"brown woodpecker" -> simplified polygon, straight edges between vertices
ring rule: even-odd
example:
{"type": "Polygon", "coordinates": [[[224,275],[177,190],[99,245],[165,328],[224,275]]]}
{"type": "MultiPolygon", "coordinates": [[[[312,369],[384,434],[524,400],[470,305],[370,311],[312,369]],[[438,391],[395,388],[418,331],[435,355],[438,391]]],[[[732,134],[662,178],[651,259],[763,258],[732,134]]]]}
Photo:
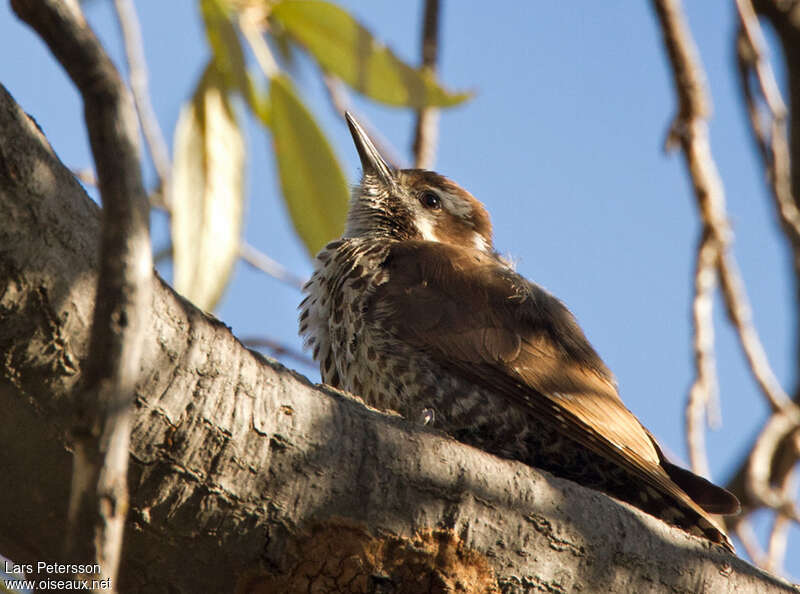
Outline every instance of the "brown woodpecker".
{"type": "Polygon", "coordinates": [[[300,309],[300,330],[320,367],[323,382],[359,395],[372,406],[395,410],[410,419],[423,419],[462,441],[495,454],[517,460],[606,493],[682,529],[733,550],[730,540],[708,515],[737,513],[740,504],[731,493],[667,461],[655,439],[622,403],[613,376],[588,341],[570,311],[548,292],[519,275],[494,251],[489,216],[481,203],[458,185],[437,173],[423,170],[396,170],[387,164],[359,124],[348,114],[347,119],[363,168],[363,179],[352,195],[344,235],[320,251],[300,309]]]}

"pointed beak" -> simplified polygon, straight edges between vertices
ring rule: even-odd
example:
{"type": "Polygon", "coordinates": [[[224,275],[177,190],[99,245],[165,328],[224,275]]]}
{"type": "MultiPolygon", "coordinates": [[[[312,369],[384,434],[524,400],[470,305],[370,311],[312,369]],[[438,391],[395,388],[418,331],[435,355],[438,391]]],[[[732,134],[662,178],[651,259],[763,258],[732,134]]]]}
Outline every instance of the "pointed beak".
{"type": "Polygon", "coordinates": [[[364,176],[371,175],[378,177],[384,183],[390,186],[394,184],[394,173],[392,167],[387,164],[374,145],[362,127],[350,113],[346,111],[345,116],[362,164],[363,172],[364,176]]]}

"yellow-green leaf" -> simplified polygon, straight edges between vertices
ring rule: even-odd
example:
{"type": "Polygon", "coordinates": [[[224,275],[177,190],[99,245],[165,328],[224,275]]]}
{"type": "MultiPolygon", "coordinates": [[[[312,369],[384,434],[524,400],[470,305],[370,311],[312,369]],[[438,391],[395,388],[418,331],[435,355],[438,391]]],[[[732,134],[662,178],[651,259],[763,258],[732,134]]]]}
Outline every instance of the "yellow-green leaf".
{"type": "Polygon", "coordinates": [[[212,65],[205,72],[190,102],[183,106],[176,128],[174,142],[174,164],[170,190],[171,217],[174,263],[174,288],[202,309],[212,310],[226,287],[238,254],[242,224],[244,196],[243,192],[245,148],[241,131],[224,87],[222,76],[212,65]]]}
{"type": "Polygon", "coordinates": [[[431,74],[411,67],[399,59],[385,46],[380,43],[346,11],[333,4],[319,0],[283,0],[275,5],[270,16],[273,23],[281,26],[316,59],[323,69],[336,75],[356,90],[378,101],[397,106],[407,106],[417,109],[430,106],[448,107],[458,104],[470,97],[469,93],[452,93],[439,86],[431,74]]]}
{"type": "Polygon", "coordinates": [[[256,117],[265,127],[269,127],[271,120],[269,98],[266,88],[262,89],[257,83],[257,77],[249,73],[248,80],[249,78],[250,98],[248,104],[252,112],[256,117]]]}
{"type": "Polygon", "coordinates": [[[271,123],[274,141],[274,147],[283,195],[296,230],[311,255],[315,255],[327,242],[341,235],[344,228],[349,192],[346,179],[327,140],[310,113],[297,96],[289,79],[284,76],[277,76],[271,79],[270,89],[271,123]]]}
{"type": "Polygon", "coordinates": [[[215,70],[222,75],[225,87],[230,90],[235,90],[242,94],[253,112],[260,116],[259,111],[264,105],[257,88],[247,71],[245,58],[237,30],[231,19],[231,13],[228,4],[225,0],[201,0],[201,9],[206,27],[207,36],[212,53],[215,70]]]}

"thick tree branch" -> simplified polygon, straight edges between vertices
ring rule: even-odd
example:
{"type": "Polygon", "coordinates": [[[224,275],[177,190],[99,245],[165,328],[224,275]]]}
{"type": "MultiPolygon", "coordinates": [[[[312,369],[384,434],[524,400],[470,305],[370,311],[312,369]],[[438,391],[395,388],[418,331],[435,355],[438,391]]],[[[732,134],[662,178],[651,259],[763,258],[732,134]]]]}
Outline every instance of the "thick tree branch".
{"type": "Polygon", "coordinates": [[[78,4],[46,0],[12,0],[12,6],[19,17],[36,30],[77,86],[83,98],[85,118],[103,200],[100,273],[97,279],[97,306],[94,310],[88,367],[75,402],[73,487],[70,496],[70,518],[67,542],[68,557],[77,562],[99,564],[99,572],[94,570],[82,577],[107,580],[116,578],[128,501],[126,481],[134,386],[138,378],[146,318],[151,294],[152,261],[149,234],[149,206],[142,182],[139,159],[138,131],[133,103],[115,68],[84,19],[78,4]]]}
{"type": "MultiPolygon", "coordinates": [[[[133,420],[130,467],[131,507],[120,574],[121,591],[174,592],[253,590],[283,592],[328,590],[420,592],[436,586],[473,592],[582,591],[628,592],[705,591],[799,592],[791,586],[708,544],[605,496],[515,462],[500,459],[458,443],[437,432],[373,410],[348,395],[312,386],[303,378],[243,348],[222,323],[200,312],[160,282],[155,284],[133,420]]],[[[37,128],[0,87],[0,219],[8,223],[0,227],[0,397],[5,430],[0,433],[0,474],[12,478],[0,492],[0,508],[16,512],[0,515],[0,551],[19,562],[59,558],[54,536],[63,533],[73,442],[68,430],[73,404],[72,391],[85,372],[99,258],[93,247],[100,232],[99,211],[53,154],[37,128]]]]}

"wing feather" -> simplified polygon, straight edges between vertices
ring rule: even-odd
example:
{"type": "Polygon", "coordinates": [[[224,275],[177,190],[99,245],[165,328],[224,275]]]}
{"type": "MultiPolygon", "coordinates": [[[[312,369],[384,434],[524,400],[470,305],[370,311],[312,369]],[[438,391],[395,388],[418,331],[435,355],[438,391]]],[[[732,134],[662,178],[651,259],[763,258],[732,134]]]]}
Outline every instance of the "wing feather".
{"type": "MultiPolygon", "coordinates": [[[[663,455],[649,433],[620,400],[613,376],[593,349],[567,307],[543,289],[530,283],[493,257],[477,250],[424,241],[407,241],[394,245],[384,265],[390,269],[389,282],[377,288],[368,315],[390,329],[401,339],[474,382],[500,393],[585,447],[610,459],[659,491],[669,494],[704,518],[703,510],[673,481],[663,465],[663,455]]],[[[721,509],[732,513],[739,504],[729,493],[701,479],[710,489],[702,502],[718,514],[721,509]],[[716,496],[713,489],[725,494],[716,496]]]]}

